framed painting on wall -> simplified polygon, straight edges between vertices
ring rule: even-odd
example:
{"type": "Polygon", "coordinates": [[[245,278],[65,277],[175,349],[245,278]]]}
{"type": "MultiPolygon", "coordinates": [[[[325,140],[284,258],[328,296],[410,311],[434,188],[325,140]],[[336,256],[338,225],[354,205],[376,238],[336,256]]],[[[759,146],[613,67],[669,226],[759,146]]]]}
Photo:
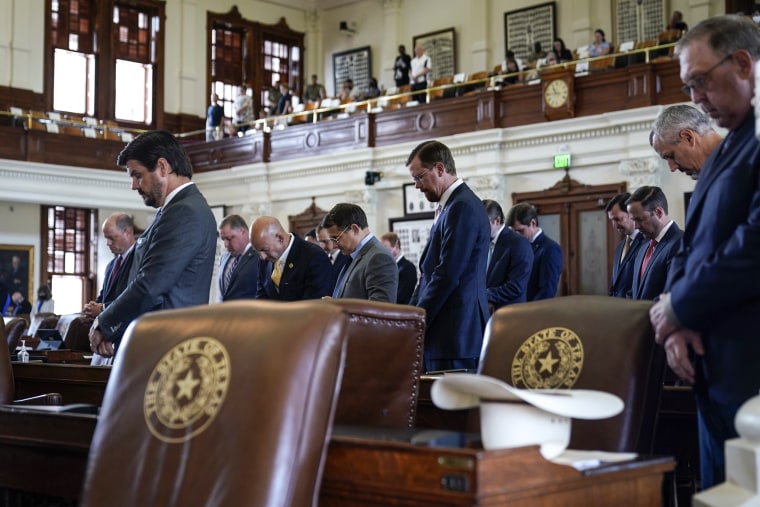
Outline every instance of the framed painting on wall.
{"type": "Polygon", "coordinates": [[[431,58],[431,69],[427,76],[428,84],[434,80],[441,77],[453,76],[457,72],[456,63],[456,49],[455,28],[450,28],[440,31],[414,36],[411,55],[414,55],[414,49],[419,43],[423,46],[426,54],[431,58]]]}
{"type": "Polygon", "coordinates": [[[365,90],[369,87],[369,82],[372,76],[371,51],[370,45],[361,48],[349,50],[333,54],[333,60],[334,96],[338,96],[341,85],[348,79],[352,80],[355,88],[365,90]]]}
{"type": "Polygon", "coordinates": [[[512,50],[516,57],[528,61],[533,52],[535,43],[540,42],[543,51],[548,51],[552,49],[553,42],[556,36],[556,2],[548,2],[539,5],[507,12],[504,15],[505,39],[505,54],[507,49],[512,50]]]}
{"type": "MultiPolygon", "coordinates": [[[[30,245],[0,245],[0,280],[5,286],[9,294],[17,290],[23,293],[26,300],[32,301],[29,296],[33,294],[34,286],[33,280],[34,272],[34,247],[30,245]]],[[[0,308],[4,307],[5,301],[0,301],[0,308]]]]}

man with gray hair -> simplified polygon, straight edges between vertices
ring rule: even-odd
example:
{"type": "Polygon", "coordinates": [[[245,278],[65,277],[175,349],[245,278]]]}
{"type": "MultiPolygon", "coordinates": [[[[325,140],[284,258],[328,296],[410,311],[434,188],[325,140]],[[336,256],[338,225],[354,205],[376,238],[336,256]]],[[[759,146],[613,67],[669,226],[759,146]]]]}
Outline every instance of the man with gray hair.
{"type": "Polygon", "coordinates": [[[681,78],[692,100],[721,127],[729,130],[727,137],[705,162],[690,202],[683,238],[674,260],[675,270],[669,278],[665,293],[649,312],[658,342],[664,345],[669,366],[679,377],[693,384],[697,402],[700,455],[700,476],[702,487],[708,488],[724,480],[724,442],[737,436],[734,419],[739,407],[760,390],[760,372],[756,358],[760,356],[760,342],[757,338],[757,317],[760,312],[760,243],[760,144],[756,137],[754,108],[755,72],[760,54],[760,31],[750,19],[737,16],[719,16],[701,22],[686,33],[676,46],[681,78]]]}
{"type": "Polygon", "coordinates": [[[708,117],[697,109],[688,105],[675,105],[669,107],[659,114],[653,125],[649,138],[650,144],[660,157],[666,161],[671,172],[678,170],[696,180],[703,165],[708,157],[721,142],[722,138],[713,128],[708,117]]]}

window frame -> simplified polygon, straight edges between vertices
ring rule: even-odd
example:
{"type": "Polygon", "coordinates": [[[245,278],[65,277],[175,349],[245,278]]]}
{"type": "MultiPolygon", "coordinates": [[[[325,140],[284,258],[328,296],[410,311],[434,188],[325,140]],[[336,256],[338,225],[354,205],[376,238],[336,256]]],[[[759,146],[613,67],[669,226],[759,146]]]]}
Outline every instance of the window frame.
{"type": "MultiPolygon", "coordinates": [[[[90,25],[92,41],[92,52],[95,56],[95,98],[94,117],[104,121],[117,121],[119,125],[127,127],[153,129],[163,125],[164,119],[164,73],[165,3],[160,0],[79,0],[79,4],[86,4],[90,12],[90,25]],[[115,83],[117,51],[115,46],[120,26],[113,25],[114,6],[142,10],[149,13],[149,20],[157,19],[159,25],[155,31],[155,39],[149,44],[154,44],[150,50],[153,55],[153,70],[152,74],[153,86],[152,122],[147,123],[115,119],[115,83]]],[[[45,11],[44,104],[48,111],[53,111],[54,77],[54,52],[58,47],[52,36],[52,0],[45,0],[45,11]]],[[[79,114],[60,111],[65,114],[79,114]]]]}

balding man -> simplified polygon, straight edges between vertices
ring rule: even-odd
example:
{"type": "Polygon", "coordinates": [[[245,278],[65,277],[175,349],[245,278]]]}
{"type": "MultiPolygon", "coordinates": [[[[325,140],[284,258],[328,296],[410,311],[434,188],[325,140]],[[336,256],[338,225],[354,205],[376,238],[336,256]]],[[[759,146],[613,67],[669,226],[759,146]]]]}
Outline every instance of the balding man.
{"type": "Polygon", "coordinates": [[[227,252],[223,255],[220,261],[218,286],[219,290],[219,297],[221,301],[227,301],[239,299],[255,299],[257,292],[257,283],[259,264],[259,257],[249,243],[249,230],[246,221],[236,213],[225,217],[219,225],[219,236],[222,241],[227,252]]]}
{"type": "Polygon", "coordinates": [[[130,273],[132,265],[135,240],[134,223],[130,216],[122,212],[118,212],[109,216],[102,225],[102,232],[108,247],[115,257],[108,263],[105,272],[101,292],[94,301],[87,302],[83,310],[84,314],[93,318],[97,317],[107,305],[111,303],[126,287],[131,279],[130,273]]]}
{"type": "Polygon", "coordinates": [[[285,301],[292,301],[321,298],[332,294],[330,261],[319,245],[307,242],[294,234],[286,232],[276,217],[264,216],[255,219],[250,228],[250,243],[264,262],[259,263],[257,299],[265,299],[285,301]]]}
{"type": "Polygon", "coordinates": [[[722,141],[722,137],[714,130],[708,117],[696,108],[686,105],[676,105],[667,108],[658,116],[653,125],[650,135],[650,144],[662,159],[666,161],[671,172],[679,171],[689,175],[692,179],[696,180],[702,167],[709,156],[722,141]]]}

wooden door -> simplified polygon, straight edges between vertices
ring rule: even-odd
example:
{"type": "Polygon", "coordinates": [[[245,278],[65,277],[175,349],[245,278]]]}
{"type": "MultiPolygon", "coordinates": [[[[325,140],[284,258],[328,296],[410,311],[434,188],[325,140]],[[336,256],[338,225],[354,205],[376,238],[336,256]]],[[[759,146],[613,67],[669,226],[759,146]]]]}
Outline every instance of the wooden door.
{"type": "Polygon", "coordinates": [[[605,208],[610,199],[618,193],[625,191],[626,186],[625,182],[597,186],[585,185],[573,180],[567,175],[550,189],[533,192],[517,193],[512,194],[513,203],[528,202],[536,206],[539,214],[539,225],[548,236],[560,244],[563,252],[563,269],[557,295],[591,294],[606,295],[609,287],[612,270],[612,258],[615,247],[620,239],[609,225],[605,208]]]}

